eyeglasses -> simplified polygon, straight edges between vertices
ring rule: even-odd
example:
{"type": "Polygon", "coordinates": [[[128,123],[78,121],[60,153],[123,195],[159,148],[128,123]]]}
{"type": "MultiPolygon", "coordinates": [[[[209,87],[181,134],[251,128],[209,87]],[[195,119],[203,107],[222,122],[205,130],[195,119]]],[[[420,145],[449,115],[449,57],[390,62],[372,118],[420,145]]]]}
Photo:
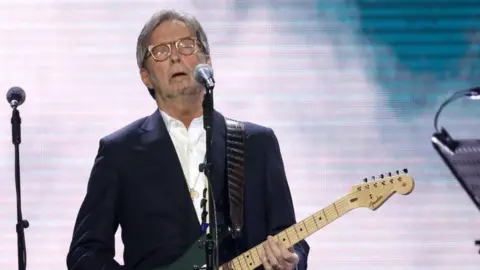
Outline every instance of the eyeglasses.
{"type": "Polygon", "coordinates": [[[157,61],[163,61],[169,58],[171,54],[172,50],[172,45],[176,45],[175,46],[178,52],[183,55],[191,55],[196,52],[197,48],[197,39],[194,37],[187,37],[178,40],[174,42],[160,44],[154,45],[150,45],[148,48],[149,55],[144,58],[147,59],[150,55],[157,61]]]}

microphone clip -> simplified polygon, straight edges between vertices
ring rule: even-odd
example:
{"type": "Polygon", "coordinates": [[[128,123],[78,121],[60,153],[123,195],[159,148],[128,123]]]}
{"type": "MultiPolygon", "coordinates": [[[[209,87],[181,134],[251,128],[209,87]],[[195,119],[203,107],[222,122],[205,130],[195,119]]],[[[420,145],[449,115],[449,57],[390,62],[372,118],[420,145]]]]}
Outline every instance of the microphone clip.
{"type": "Polygon", "coordinates": [[[433,134],[431,139],[433,143],[434,143],[440,147],[445,151],[452,155],[454,154],[457,147],[458,147],[459,143],[454,140],[450,135],[445,128],[442,127],[440,131],[433,134]]]}

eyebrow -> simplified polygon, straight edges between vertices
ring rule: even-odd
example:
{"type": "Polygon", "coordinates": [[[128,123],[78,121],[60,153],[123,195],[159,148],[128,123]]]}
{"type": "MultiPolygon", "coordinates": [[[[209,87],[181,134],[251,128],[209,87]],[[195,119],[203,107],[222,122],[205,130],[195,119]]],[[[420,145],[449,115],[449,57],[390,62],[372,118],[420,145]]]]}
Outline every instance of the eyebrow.
{"type": "Polygon", "coordinates": [[[187,35],[189,36],[184,36],[179,38],[172,41],[165,41],[157,43],[153,43],[149,45],[159,45],[168,44],[174,42],[175,42],[181,39],[193,37],[192,35],[187,35]]]}

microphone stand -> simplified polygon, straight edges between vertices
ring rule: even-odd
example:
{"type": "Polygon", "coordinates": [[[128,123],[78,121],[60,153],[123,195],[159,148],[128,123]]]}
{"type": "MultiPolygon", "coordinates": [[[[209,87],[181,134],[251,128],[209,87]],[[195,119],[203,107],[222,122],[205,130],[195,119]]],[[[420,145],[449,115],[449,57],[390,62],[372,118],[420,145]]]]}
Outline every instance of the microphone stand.
{"type": "MultiPolygon", "coordinates": [[[[213,95],[214,81],[209,82],[205,83],[205,90],[204,99],[202,104],[203,110],[203,114],[204,128],[206,132],[206,153],[205,162],[200,165],[200,171],[204,172],[207,179],[209,194],[208,206],[209,216],[209,223],[210,232],[206,234],[206,239],[204,245],[206,257],[206,270],[218,270],[218,241],[217,222],[215,200],[212,185],[213,181],[212,166],[212,140],[213,118],[213,95]]],[[[208,207],[205,204],[204,209],[203,217],[206,217],[205,209],[208,207]]]]}
{"type": "Polygon", "coordinates": [[[12,129],[12,142],[15,148],[15,180],[16,192],[17,214],[17,220],[16,229],[17,237],[18,259],[18,270],[26,270],[27,260],[25,238],[25,229],[29,227],[29,222],[22,217],[21,202],[20,170],[19,146],[21,142],[21,120],[19,111],[17,110],[17,106],[14,102],[12,105],[13,110],[11,119],[12,129]]]}
{"type": "MultiPolygon", "coordinates": [[[[458,153],[456,152],[457,148],[464,146],[468,140],[454,140],[446,130],[445,128],[438,128],[438,120],[443,109],[452,102],[464,97],[475,100],[480,100],[480,87],[474,87],[470,89],[458,91],[453,94],[441,104],[434,117],[434,127],[436,132],[432,135],[431,139],[436,150],[465,190],[472,199],[479,210],[480,210],[480,205],[477,200],[478,194],[473,194],[476,189],[474,187],[475,184],[469,184],[473,187],[469,188],[466,180],[467,176],[472,176],[469,172],[476,169],[471,166],[475,166],[478,159],[478,155],[473,155],[473,162],[472,160],[472,156],[459,158],[458,157],[454,158],[458,153]],[[441,149],[450,155],[445,155],[438,149],[441,149]],[[457,167],[461,165],[462,168],[457,167]]],[[[480,240],[475,240],[474,244],[480,248],[480,240]]],[[[474,141],[478,144],[478,140],[474,141]]],[[[477,145],[473,145],[474,149],[477,145]]],[[[480,254],[480,249],[478,253],[480,254]]]]}

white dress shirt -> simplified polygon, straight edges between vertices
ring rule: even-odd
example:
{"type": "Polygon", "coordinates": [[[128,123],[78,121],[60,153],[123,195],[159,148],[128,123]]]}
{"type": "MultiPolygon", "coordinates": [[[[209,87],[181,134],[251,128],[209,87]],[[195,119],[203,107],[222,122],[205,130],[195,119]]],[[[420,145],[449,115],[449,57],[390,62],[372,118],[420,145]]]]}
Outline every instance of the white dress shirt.
{"type": "Polygon", "coordinates": [[[182,122],[173,118],[164,112],[160,111],[168,132],[173,143],[189,188],[193,188],[198,193],[198,197],[193,199],[193,203],[200,222],[201,224],[201,214],[203,210],[201,209],[200,204],[203,197],[203,191],[206,186],[205,177],[204,173],[199,171],[199,166],[204,160],[206,152],[206,133],[203,126],[203,117],[199,117],[194,119],[188,129],[185,126],[182,122]]]}

